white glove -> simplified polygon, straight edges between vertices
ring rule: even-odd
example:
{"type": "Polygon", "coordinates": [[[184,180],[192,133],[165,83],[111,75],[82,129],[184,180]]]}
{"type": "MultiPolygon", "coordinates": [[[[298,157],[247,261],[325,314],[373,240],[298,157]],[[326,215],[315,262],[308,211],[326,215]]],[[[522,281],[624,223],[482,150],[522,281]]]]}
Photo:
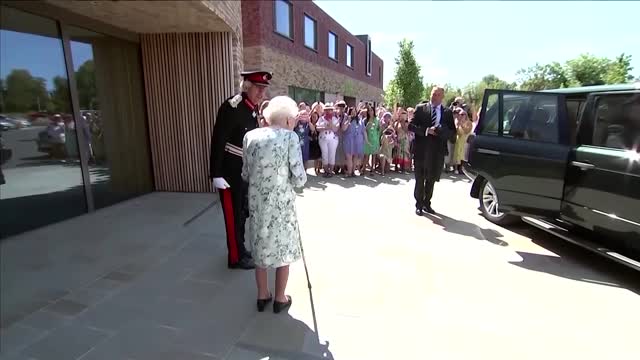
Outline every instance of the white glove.
{"type": "Polygon", "coordinates": [[[212,179],[214,187],[218,189],[225,189],[230,188],[230,186],[226,181],[224,178],[220,177],[216,178],[214,178],[212,179]]]}

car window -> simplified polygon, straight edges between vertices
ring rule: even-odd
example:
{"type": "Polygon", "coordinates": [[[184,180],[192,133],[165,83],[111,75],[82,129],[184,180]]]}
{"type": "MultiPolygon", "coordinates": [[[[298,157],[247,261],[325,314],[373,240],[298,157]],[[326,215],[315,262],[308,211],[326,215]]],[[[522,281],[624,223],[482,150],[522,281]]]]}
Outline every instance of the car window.
{"type": "Polygon", "coordinates": [[[556,95],[546,94],[504,94],[503,99],[503,131],[502,136],[549,143],[559,143],[559,135],[558,100],[556,95]]]}
{"type": "Polygon", "coordinates": [[[498,101],[498,94],[490,94],[487,99],[487,109],[482,120],[480,122],[480,132],[484,135],[492,135],[499,136],[499,130],[498,121],[499,117],[498,110],[499,112],[498,101]]]}
{"type": "Polygon", "coordinates": [[[640,93],[626,94],[604,95],[596,100],[594,139],[593,145],[611,148],[631,150],[639,150],[640,146],[640,93]]]}

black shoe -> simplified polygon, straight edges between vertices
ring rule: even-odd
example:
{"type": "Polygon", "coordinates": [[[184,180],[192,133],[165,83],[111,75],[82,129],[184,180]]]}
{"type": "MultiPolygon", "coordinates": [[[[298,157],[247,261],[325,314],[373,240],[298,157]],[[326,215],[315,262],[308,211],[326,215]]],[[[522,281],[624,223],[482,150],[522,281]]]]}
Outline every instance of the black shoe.
{"type": "Polygon", "coordinates": [[[292,303],[292,297],[287,295],[288,301],[286,302],[282,302],[274,301],[273,306],[273,312],[275,313],[279,313],[282,311],[286,310],[290,307],[292,303]]]}
{"type": "Polygon", "coordinates": [[[427,213],[432,214],[436,214],[436,212],[430,207],[432,206],[424,206],[422,210],[427,213]]]}
{"type": "Polygon", "coordinates": [[[242,269],[247,270],[254,269],[255,265],[253,259],[246,257],[244,257],[234,264],[228,263],[228,268],[231,269],[242,269]]]}
{"type": "Polygon", "coordinates": [[[417,214],[415,215],[422,216],[423,214],[423,209],[421,208],[416,208],[415,213],[417,214]]]}
{"type": "Polygon", "coordinates": [[[267,304],[271,302],[273,299],[273,298],[270,294],[269,298],[265,299],[257,299],[257,308],[258,312],[263,312],[267,304]]]}

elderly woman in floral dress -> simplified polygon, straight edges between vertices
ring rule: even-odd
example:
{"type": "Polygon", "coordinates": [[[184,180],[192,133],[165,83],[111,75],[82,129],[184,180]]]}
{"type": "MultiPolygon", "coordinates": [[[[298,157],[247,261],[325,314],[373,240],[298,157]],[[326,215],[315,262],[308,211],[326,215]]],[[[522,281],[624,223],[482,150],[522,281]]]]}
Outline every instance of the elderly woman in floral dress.
{"type": "Polygon", "coordinates": [[[269,302],[273,301],[273,310],[276,314],[291,307],[292,300],[290,296],[284,295],[289,273],[289,265],[301,258],[300,236],[295,204],[296,196],[294,188],[304,186],[307,179],[302,157],[299,138],[294,129],[299,108],[291,98],[284,96],[279,96],[272,99],[264,112],[265,119],[269,126],[252,130],[245,135],[243,142],[243,159],[242,178],[248,182],[249,214],[249,237],[252,247],[252,255],[256,265],[255,274],[258,293],[257,308],[261,313],[269,302]],[[269,290],[267,268],[276,268],[275,298],[269,290]]]}

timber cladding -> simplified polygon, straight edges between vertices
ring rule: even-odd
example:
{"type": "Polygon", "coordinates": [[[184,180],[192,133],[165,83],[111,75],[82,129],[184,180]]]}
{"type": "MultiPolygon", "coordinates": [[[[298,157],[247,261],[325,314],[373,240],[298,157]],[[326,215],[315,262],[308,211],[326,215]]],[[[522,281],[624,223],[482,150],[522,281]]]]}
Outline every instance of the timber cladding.
{"type": "Polygon", "coordinates": [[[233,42],[232,34],[227,32],[215,33],[191,33],[145,34],[141,35],[142,54],[151,150],[156,191],[201,192],[213,192],[209,176],[209,156],[211,135],[218,107],[229,97],[233,95],[235,85],[233,42]]]}

